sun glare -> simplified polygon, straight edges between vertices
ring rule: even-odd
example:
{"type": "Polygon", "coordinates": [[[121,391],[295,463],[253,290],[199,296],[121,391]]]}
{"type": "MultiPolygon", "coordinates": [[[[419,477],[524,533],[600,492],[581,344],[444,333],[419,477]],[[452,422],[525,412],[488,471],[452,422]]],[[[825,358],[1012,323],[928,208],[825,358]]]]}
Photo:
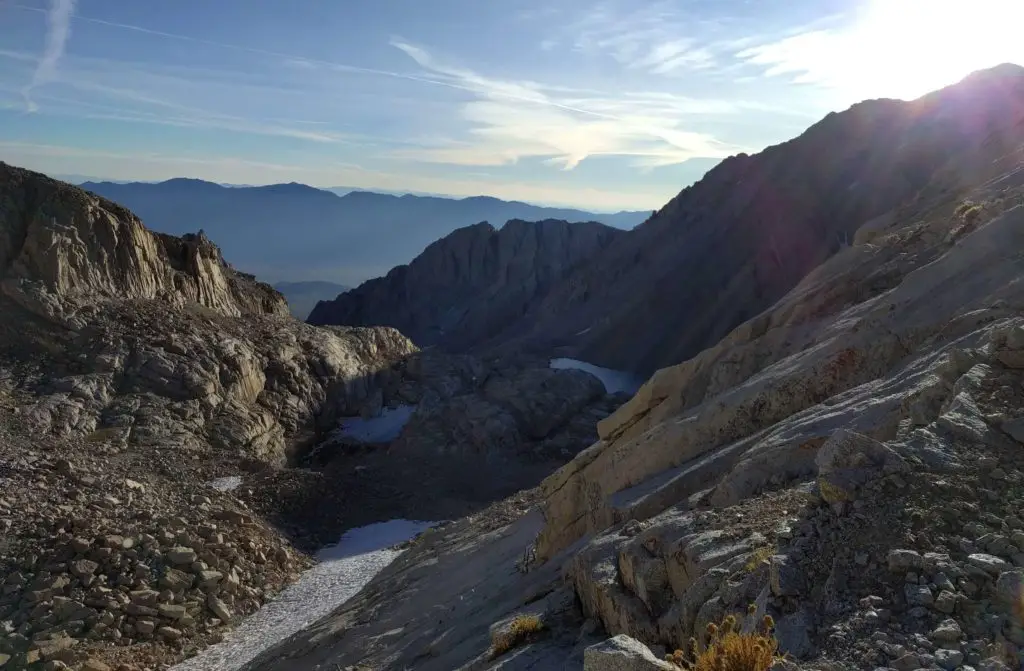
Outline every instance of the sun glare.
{"type": "Polygon", "coordinates": [[[1024,21],[1024,0],[872,0],[848,36],[844,58],[846,74],[844,85],[845,93],[858,98],[879,97],[913,98],[955,82],[974,71],[1007,62],[1024,63],[1024,41],[1019,34],[1024,21]]]}

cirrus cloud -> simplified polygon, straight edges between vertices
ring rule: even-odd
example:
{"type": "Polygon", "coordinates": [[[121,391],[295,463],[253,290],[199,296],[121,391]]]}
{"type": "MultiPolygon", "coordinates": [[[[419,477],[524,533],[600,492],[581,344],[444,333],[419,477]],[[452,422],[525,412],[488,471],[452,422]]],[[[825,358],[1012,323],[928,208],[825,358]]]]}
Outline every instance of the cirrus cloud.
{"type": "Polygon", "coordinates": [[[695,115],[736,113],[742,106],[732,101],[692,99],[665,93],[622,93],[615,95],[485,76],[467,68],[446,64],[421,47],[395,38],[391,43],[408,55],[437,81],[471,93],[475,98],[460,105],[459,114],[464,136],[443,146],[404,149],[391,154],[402,159],[463,165],[495,166],[514,163],[523,158],[539,158],[570,171],[590,156],[628,156],[635,166],[648,168],[681,163],[693,158],[721,158],[745,149],[719,140],[710,135],[686,130],[681,124],[695,115]]]}

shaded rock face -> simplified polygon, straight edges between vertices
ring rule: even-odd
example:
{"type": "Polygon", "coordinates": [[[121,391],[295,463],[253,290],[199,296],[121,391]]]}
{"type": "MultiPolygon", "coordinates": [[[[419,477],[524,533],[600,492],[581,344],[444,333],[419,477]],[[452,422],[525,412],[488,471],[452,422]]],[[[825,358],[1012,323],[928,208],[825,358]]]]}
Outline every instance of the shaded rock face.
{"type": "Polygon", "coordinates": [[[815,267],[853,241],[860,226],[874,219],[902,219],[917,200],[971,187],[1016,165],[1024,108],[1024,70],[1010,66],[914,101],[877,100],[860,103],[841,113],[831,114],[796,138],[752,156],[740,155],[724,160],[697,183],[685,189],[647,221],[588,259],[535,304],[498,339],[518,349],[528,346],[546,352],[558,346],[569,356],[614,369],[646,374],[688,360],[779,300],[815,267]]]}
{"type": "Polygon", "coordinates": [[[391,447],[392,452],[424,458],[443,455],[468,463],[483,461],[498,464],[511,460],[557,460],[569,458],[591,443],[586,438],[596,434],[596,423],[614,410],[622,399],[606,395],[603,385],[597,378],[583,371],[490,364],[465,356],[461,359],[468,367],[452,365],[453,358],[426,354],[413,360],[421,368],[409,377],[421,380],[423,389],[416,412],[399,438],[391,447]],[[445,388],[437,383],[444,380],[454,382],[445,388]]]}
{"type": "Polygon", "coordinates": [[[468,350],[502,334],[506,336],[514,323],[572,270],[625,235],[624,231],[600,224],[547,220],[534,223],[512,220],[497,230],[487,222],[460,229],[432,244],[407,266],[399,266],[382,278],[369,281],[331,301],[319,303],[309,316],[309,323],[361,326],[383,325],[396,327],[420,346],[439,345],[454,351],[468,350]]]}

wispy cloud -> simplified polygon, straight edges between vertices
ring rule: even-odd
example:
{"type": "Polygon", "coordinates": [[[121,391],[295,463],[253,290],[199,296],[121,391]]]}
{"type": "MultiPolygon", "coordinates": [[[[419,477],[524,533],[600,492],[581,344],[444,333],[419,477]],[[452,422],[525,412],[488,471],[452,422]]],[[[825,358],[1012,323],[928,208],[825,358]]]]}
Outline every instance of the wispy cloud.
{"type": "Polygon", "coordinates": [[[404,150],[394,154],[402,158],[465,165],[492,166],[513,163],[522,158],[537,157],[566,169],[572,169],[588,157],[606,155],[631,157],[634,166],[649,167],[677,164],[696,157],[723,157],[742,149],[701,133],[687,131],[679,126],[687,114],[728,113],[736,110],[729,102],[693,100],[665,93],[607,95],[551,89],[539,83],[488,77],[466,68],[444,64],[421,47],[395,39],[392,44],[406,53],[431,74],[456,87],[474,93],[475,99],[461,106],[461,118],[467,125],[467,137],[444,146],[404,150]]]}
{"type": "MultiPolygon", "coordinates": [[[[260,120],[249,112],[257,101],[286,100],[298,92],[248,79],[247,74],[214,69],[156,65],[68,55],[60,71],[51,77],[52,87],[33,96],[36,112],[44,102],[41,113],[55,116],[149,124],[186,128],[219,130],[258,135],[284,137],[320,143],[343,143],[361,139],[357,134],[333,131],[326,122],[282,117],[260,120]],[[227,107],[219,109],[202,106],[203,101],[222,100],[227,107]]],[[[28,54],[0,49],[0,57],[23,62],[28,54]]],[[[271,110],[264,104],[259,107],[265,113],[271,110]]]]}
{"type": "Polygon", "coordinates": [[[672,75],[686,72],[711,70],[719,64],[716,41],[722,28],[715,22],[683,11],[677,3],[661,0],[640,5],[614,0],[604,0],[587,9],[586,13],[558,29],[557,36],[546,37],[544,45],[550,48],[557,43],[562,43],[581,53],[608,57],[624,67],[657,75],[672,75]]]}
{"type": "Polygon", "coordinates": [[[696,46],[693,42],[686,40],[673,40],[654,45],[641,57],[631,62],[629,66],[648,70],[654,74],[667,74],[684,69],[698,70],[713,67],[716,63],[715,58],[707,48],[696,46]]]}
{"type": "MultiPolygon", "coordinates": [[[[289,66],[305,69],[327,68],[342,72],[360,73],[392,78],[434,83],[429,80],[423,80],[412,75],[381,69],[365,67],[352,64],[334,62],[278,51],[264,49],[222,41],[199,38],[185,34],[158,30],[132,24],[105,20],[78,14],[74,18],[79,21],[167,39],[255,55],[270,57],[289,66]]],[[[12,4],[13,8],[34,12],[43,12],[40,8],[17,4],[12,4]]],[[[72,2],[76,0],[54,0],[54,2],[72,2]]]]}
{"type": "Polygon", "coordinates": [[[32,91],[39,86],[51,80],[55,75],[58,63],[64,52],[67,41],[70,35],[70,23],[75,7],[75,0],[51,0],[51,6],[47,16],[48,29],[44,49],[29,85],[22,91],[28,111],[33,112],[39,108],[31,98],[32,91]]]}

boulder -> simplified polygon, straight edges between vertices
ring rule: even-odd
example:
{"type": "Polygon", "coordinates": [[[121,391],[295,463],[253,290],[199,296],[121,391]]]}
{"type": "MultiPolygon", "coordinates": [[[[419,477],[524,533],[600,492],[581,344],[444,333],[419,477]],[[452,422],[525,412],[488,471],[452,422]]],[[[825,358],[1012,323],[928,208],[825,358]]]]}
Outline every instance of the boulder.
{"type": "Polygon", "coordinates": [[[585,649],[583,667],[584,671],[676,671],[676,667],[663,660],[659,660],[646,645],[626,635],[618,635],[605,641],[590,646],[585,649]]]}
{"type": "Polygon", "coordinates": [[[189,565],[196,561],[197,554],[195,550],[189,547],[178,546],[167,551],[165,555],[167,561],[176,566],[189,565]]]}
{"type": "Polygon", "coordinates": [[[769,559],[769,583],[772,594],[777,597],[788,596],[797,596],[805,590],[805,581],[801,571],[797,564],[785,555],[775,555],[769,559]]]}
{"type": "Polygon", "coordinates": [[[859,489],[866,483],[883,475],[897,472],[906,468],[903,459],[891,448],[871,438],[847,429],[839,429],[822,445],[814,461],[818,471],[818,484],[821,497],[828,503],[840,503],[853,501],[857,498],[859,489]]]}
{"type": "Polygon", "coordinates": [[[175,591],[180,591],[191,587],[193,582],[193,576],[180,570],[168,567],[164,572],[159,581],[160,586],[175,591]]]}
{"type": "Polygon", "coordinates": [[[233,618],[233,613],[228,607],[226,603],[213,594],[210,594],[207,599],[207,604],[211,611],[224,623],[230,623],[233,618]]]}
{"type": "Polygon", "coordinates": [[[777,619],[775,626],[774,635],[779,644],[779,652],[783,654],[789,654],[798,659],[808,658],[814,651],[814,647],[811,638],[814,620],[813,615],[802,609],[777,619]]]}

